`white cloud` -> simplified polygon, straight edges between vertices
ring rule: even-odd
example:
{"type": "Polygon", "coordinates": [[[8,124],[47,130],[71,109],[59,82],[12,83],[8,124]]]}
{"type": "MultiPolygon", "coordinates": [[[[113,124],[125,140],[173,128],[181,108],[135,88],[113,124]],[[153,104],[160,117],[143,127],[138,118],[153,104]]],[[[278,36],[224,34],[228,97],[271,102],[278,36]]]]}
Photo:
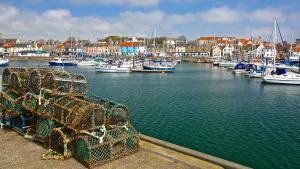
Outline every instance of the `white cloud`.
{"type": "Polygon", "coordinates": [[[249,19],[256,22],[267,23],[272,23],[276,17],[277,18],[282,22],[284,22],[286,18],[285,17],[282,12],[277,9],[267,8],[263,8],[265,9],[258,9],[249,14],[249,19]]]}
{"type": "Polygon", "coordinates": [[[242,12],[239,11],[234,9],[230,9],[227,7],[219,7],[217,8],[213,8],[205,12],[199,14],[200,18],[204,21],[208,23],[230,23],[235,22],[240,20],[242,16],[242,12]]]}
{"type": "Polygon", "coordinates": [[[153,6],[154,6],[159,4],[159,0],[66,0],[70,2],[70,3],[81,4],[93,4],[93,3],[109,5],[127,5],[133,7],[153,6]]]}
{"type": "MultiPolygon", "coordinates": [[[[21,10],[13,6],[0,4],[0,11],[3,15],[0,15],[0,27],[4,37],[17,37],[26,40],[30,39],[49,38],[58,39],[62,40],[71,35],[83,39],[89,38],[94,39],[104,37],[108,35],[135,36],[151,36],[155,27],[157,30],[157,35],[172,36],[185,35],[190,38],[196,38],[196,36],[212,34],[223,35],[250,35],[252,31],[257,35],[268,37],[271,32],[272,25],[266,21],[270,16],[265,14],[265,18],[256,18],[261,11],[269,11],[264,9],[247,12],[240,9],[230,9],[226,7],[211,8],[206,11],[191,13],[176,13],[169,15],[159,10],[151,10],[147,12],[141,11],[128,11],[122,12],[114,16],[106,18],[93,16],[73,16],[71,12],[67,9],[52,9],[39,13],[33,11],[21,10]],[[250,26],[246,24],[251,17],[252,22],[250,26]]],[[[286,25],[292,25],[295,31],[300,29],[299,18],[296,14],[285,15],[285,19],[278,22],[286,25]]],[[[281,31],[284,35],[286,30],[290,30],[285,26],[281,31]]],[[[300,36],[298,32],[294,32],[295,37],[300,36]]]]}
{"type": "Polygon", "coordinates": [[[9,19],[10,18],[17,15],[18,13],[18,11],[15,7],[11,6],[6,7],[8,6],[1,6],[0,4],[0,13],[1,13],[0,17],[0,21],[2,22],[9,19]]]}

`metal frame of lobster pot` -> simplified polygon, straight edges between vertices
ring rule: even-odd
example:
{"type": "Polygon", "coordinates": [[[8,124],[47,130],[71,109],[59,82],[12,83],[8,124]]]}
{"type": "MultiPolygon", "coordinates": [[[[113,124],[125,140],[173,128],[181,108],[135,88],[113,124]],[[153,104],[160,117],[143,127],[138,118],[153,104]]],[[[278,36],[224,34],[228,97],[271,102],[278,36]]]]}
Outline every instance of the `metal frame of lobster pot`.
{"type": "Polygon", "coordinates": [[[10,89],[5,89],[5,90],[1,92],[1,99],[2,107],[5,113],[6,117],[9,122],[9,126],[14,129],[18,131],[18,132],[25,133],[28,128],[35,125],[35,119],[33,115],[22,106],[24,96],[19,96],[15,93],[9,90],[10,89]]]}
{"type": "Polygon", "coordinates": [[[51,91],[53,95],[66,95],[66,94],[78,97],[84,97],[87,93],[87,83],[86,78],[82,75],[71,74],[64,71],[53,71],[45,74],[42,85],[43,89],[45,89],[51,91]]]}
{"type": "Polygon", "coordinates": [[[73,156],[73,148],[74,150],[73,143],[76,138],[77,138],[77,134],[73,131],[67,128],[63,127],[58,127],[60,128],[53,128],[49,134],[49,150],[51,153],[56,155],[55,159],[65,159],[69,158],[73,156]]]}
{"type": "MultiPolygon", "coordinates": [[[[26,76],[28,76],[28,73],[30,69],[26,68],[17,68],[7,67],[9,68],[5,68],[2,75],[2,83],[3,89],[8,88],[12,87],[11,86],[11,77],[12,73],[20,73],[21,77],[26,76]]],[[[28,80],[26,79],[22,79],[26,81],[28,80]]],[[[25,82],[20,82],[23,83],[25,82]]]]}
{"type": "Polygon", "coordinates": [[[47,68],[35,68],[37,69],[33,69],[30,73],[29,78],[28,87],[30,91],[31,92],[36,94],[40,94],[39,93],[42,87],[43,79],[45,75],[46,74],[52,71],[54,71],[54,70],[47,68]]]}
{"type": "Polygon", "coordinates": [[[92,131],[96,130],[101,128],[101,127],[105,122],[105,110],[103,106],[95,104],[92,103],[72,96],[62,96],[54,102],[54,106],[53,115],[52,119],[64,126],[79,133],[81,130],[92,131]]]}
{"type": "Polygon", "coordinates": [[[128,128],[118,127],[108,130],[101,130],[101,132],[94,132],[89,134],[85,134],[81,136],[75,141],[74,146],[74,157],[84,165],[89,168],[92,168],[109,162],[117,159],[134,153],[138,151],[139,147],[139,139],[138,134],[134,128],[128,125],[128,128]]]}
{"type": "Polygon", "coordinates": [[[109,126],[122,126],[127,124],[130,123],[130,115],[129,111],[127,107],[121,104],[96,96],[92,96],[90,97],[86,97],[85,99],[96,104],[99,104],[103,106],[106,110],[106,125],[109,126]]]}

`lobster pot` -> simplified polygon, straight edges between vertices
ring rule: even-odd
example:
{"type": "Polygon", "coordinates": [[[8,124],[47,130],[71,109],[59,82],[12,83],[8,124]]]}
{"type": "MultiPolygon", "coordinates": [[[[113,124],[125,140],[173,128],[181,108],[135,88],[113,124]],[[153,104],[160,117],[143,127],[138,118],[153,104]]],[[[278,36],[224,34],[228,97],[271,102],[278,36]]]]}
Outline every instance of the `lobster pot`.
{"type": "Polygon", "coordinates": [[[102,126],[105,122],[105,110],[102,106],[94,104],[78,98],[69,96],[63,96],[54,102],[53,117],[53,119],[62,125],[68,128],[79,131],[80,130],[93,130],[102,126]]]}
{"type": "Polygon", "coordinates": [[[56,127],[58,127],[57,123],[56,123],[53,121],[46,118],[39,118],[37,119],[36,130],[36,135],[37,137],[42,139],[45,140],[47,139],[49,135],[51,130],[56,127]]]}
{"type": "Polygon", "coordinates": [[[73,81],[71,94],[75,96],[85,96],[87,93],[87,83],[86,78],[82,75],[78,75],[74,74],[72,75],[73,81]]]}
{"type": "Polygon", "coordinates": [[[5,89],[5,87],[8,88],[10,87],[11,79],[11,75],[13,72],[22,73],[20,74],[26,73],[24,74],[28,73],[28,68],[15,68],[7,67],[9,68],[5,68],[2,75],[2,85],[5,89]]]}
{"type": "Polygon", "coordinates": [[[57,154],[61,156],[61,160],[62,159],[70,158],[73,154],[73,142],[76,137],[76,135],[71,131],[65,128],[61,127],[62,128],[55,128],[51,130],[49,137],[49,149],[50,149],[57,154]]]}
{"type": "Polygon", "coordinates": [[[36,113],[37,110],[39,105],[39,99],[37,95],[30,93],[26,93],[26,95],[25,95],[23,100],[23,104],[22,104],[24,108],[32,113],[36,113]]]}
{"type": "Polygon", "coordinates": [[[108,110],[106,116],[107,121],[107,125],[120,126],[122,126],[128,123],[129,123],[129,112],[126,106],[122,105],[118,104],[120,105],[117,105],[108,110]]]}
{"type": "Polygon", "coordinates": [[[28,77],[28,73],[27,71],[25,72],[13,72],[11,75],[10,81],[11,79],[10,86],[11,90],[19,94],[23,94],[27,91],[28,87],[27,89],[28,77]]]}
{"type": "Polygon", "coordinates": [[[104,106],[107,111],[106,112],[106,125],[121,126],[125,125],[125,124],[129,123],[130,120],[128,108],[125,106],[121,104],[104,99],[96,96],[92,96],[85,99],[96,104],[99,104],[104,106]]]}
{"type": "Polygon", "coordinates": [[[46,73],[47,74],[49,72],[54,71],[48,68],[36,68],[38,69],[34,69],[30,72],[29,77],[28,87],[31,92],[37,94],[39,94],[40,91],[42,86],[43,79],[46,73]]]}
{"type": "Polygon", "coordinates": [[[109,130],[105,135],[104,140],[101,144],[99,137],[101,136],[96,133],[92,133],[91,135],[82,136],[78,138],[74,144],[74,155],[76,159],[89,168],[95,167],[125,156],[132,154],[138,151],[139,145],[139,138],[137,132],[131,127],[127,129],[122,128],[118,128],[120,127],[109,130]]]}
{"type": "Polygon", "coordinates": [[[70,94],[74,96],[85,96],[87,92],[87,83],[85,77],[81,75],[77,75],[66,73],[68,72],[60,71],[54,71],[47,73],[44,77],[42,86],[46,89],[50,90],[56,95],[63,95],[70,94]]]}
{"type": "Polygon", "coordinates": [[[1,92],[1,101],[3,109],[10,114],[14,114],[13,113],[15,106],[15,99],[19,98],[18,97],[17,95],[9,90],[6,90],[1,92]]]}

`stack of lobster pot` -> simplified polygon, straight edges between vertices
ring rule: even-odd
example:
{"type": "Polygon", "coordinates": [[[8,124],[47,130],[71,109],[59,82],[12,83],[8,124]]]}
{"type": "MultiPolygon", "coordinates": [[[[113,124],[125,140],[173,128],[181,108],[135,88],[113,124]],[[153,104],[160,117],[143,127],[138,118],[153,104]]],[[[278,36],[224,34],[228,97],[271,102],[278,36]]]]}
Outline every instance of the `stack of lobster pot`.
{"type": "Polygon", "coordinates": [[[1,116],[0,117],[1,126],[5,125],[10,127],[15,130],[21,133],[26,133],[27,129],[36,124],[35,123],[34,116],[22,106],[23,101],[24,99],[24,95],[28,90],[27,86],[29,73],[32,70],[29,68],[7,68],[3,70],[2,81],[2,90],[0,94],[0,98],[1,102],[0,111],[1,116]]]}
{"type": "Polygon", "coordinates": [[[32,136],[33,140],[43,141],[49,149],[42,159],[65,159],[73,156],[84,165],[90,168],[101,165],[124,156],[137,152],[139,147],[139,139],[137,131],[131,126],[130,121],[128,108],[121,104],[95,96],[91,97],[86,96],[87,92],[87,82],[84,76],[75,74],[71,74],[62,70],[54,70],[46,68],[6,68],[3,73],[3,91],[0,93],[2,125],[6,119],[10,127],[16,128],[23,134],[32,136]]]}

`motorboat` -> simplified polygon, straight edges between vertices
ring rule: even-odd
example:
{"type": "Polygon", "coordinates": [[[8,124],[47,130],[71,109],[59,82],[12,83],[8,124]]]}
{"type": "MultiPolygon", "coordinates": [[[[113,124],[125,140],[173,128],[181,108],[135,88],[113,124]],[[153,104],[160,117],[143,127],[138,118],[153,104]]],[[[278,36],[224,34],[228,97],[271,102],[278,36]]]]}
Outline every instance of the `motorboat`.
{"type": "Polygon", "coordinates": [[[246,69],[246,64],[242,63],[238,63],[240,64],[236,64],[236,66],[235,66],[233,71],[231,72],[234,74],[244,74],[246,72],[245,67],[246,69]]]}
{"type": "Polygon", "coordinates": [[[131,70],[131,68],[126,66],[124,66],[117,64],[102,64],[104,65],[100,65],[96,67],[96,71],[98,72],[109,73],[129,73],[131,70]]]}
{"type": "Polygon", "coordinates": [[[276,68],[276,70],[272,70],[270,74],[265,75],[262,79],[263,82],[265,83],[282,84],[287,84],[300,85],[300,73],[298,72],[291,71],[287,72],[287,70],[282,68],[276,68]]]}
{"type": "Polygon", "coordinates": [[[9,59],[5,58],[4,56],[0,54],[0,67],[4,67],[9,66],[9,59]]]}
{"type": "Polygon", "coordinates": [[[87,60],[85,61],[81,61],[76,64],[79,66],[96,66],[100,63],[93,60],[87,60]]]}
{"type": "Polygon", "coordinates": [[[220,62],[219,65],[221,67],[235,67],[237,63],[236,62],[222,61],[224,62],[220,62]]]}
{"type": "Polygon", "coordinates": [[[169,62],[158,62],[160,63],[144,64],[143,66],[143,70],[149,70],[153,71],[151,70],[166,71],[174,71],[175,69],[175,65],[169,62]]]}
{"type": "Polygon", "coordinates": [[[77,61],[75,60],[70,60],[65,58],[61,58],[55,57],[57,58],[52,58],[54,59],[50,61],[49,64],[51,66],[77,66],[77,61]]]}

